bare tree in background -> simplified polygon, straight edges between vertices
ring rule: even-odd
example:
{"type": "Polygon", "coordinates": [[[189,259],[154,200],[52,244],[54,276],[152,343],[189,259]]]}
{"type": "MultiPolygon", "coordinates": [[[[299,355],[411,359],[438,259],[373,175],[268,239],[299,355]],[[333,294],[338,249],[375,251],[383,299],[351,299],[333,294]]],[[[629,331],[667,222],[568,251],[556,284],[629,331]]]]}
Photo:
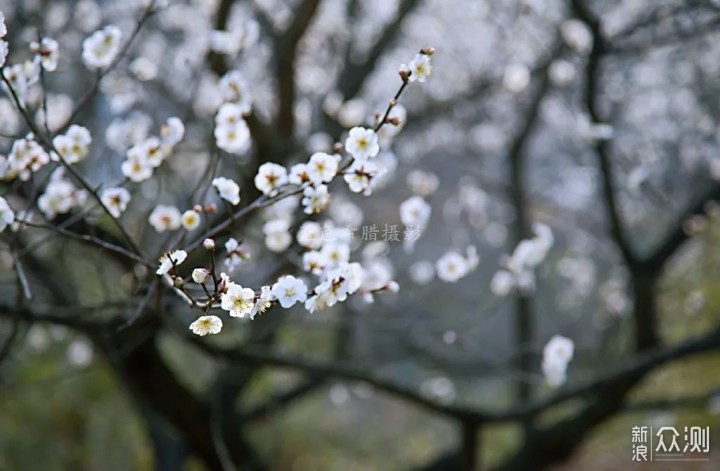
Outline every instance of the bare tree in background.
{"type": "MultiPolygon", "coordinates": [[[[0,371],[10,387],[23,379],[15,370],[27,360],[37,326],[62,326],[87,341],[126,392],[146,426],[157,470],[181,469],[192,456],[211,470],[282,468],[269,446],[251,436],[258,423],[277,421],[315,394],[359,383],[375,402],[386,396],[450,423],[455,431],[449,448],[434,447],[431,458],[388,464],[421,469],[545,469],[569,459],[597,427],[626,412],[704,408],[717,393],[715,388],[678,398],[668,393],[653,401],[636,397],[654,373],[671,364],[720,349],[720,327],[711,295],[713,249],[720,175],[716,57],[720,6],[712,0],[638,2],[637,7],[587,0],[457,1],[281,1],[0,2],[7,26],[8,59],[2,67],[1,152],[16,155],[18,143],[61,158],[11,174],[12,157],[0,160],[0,193],[14,217],[0,234],[0,371]],[[266,313],[259,287],[303,270],[305,248],[296,233],[305,223],[330,219],[337,228],[354,227],[353,259],[362,262],[366,284],[345,302],[315,313],[273,305],[266,313]],[[342,154],[327,213],[305,215],[300,200],[310,181],[266,191],[257,182],[272,161],[289,169],[317,152],[342,154]],[[353,126],[379,135],[381,152],[371,198],[350,191],[342,181],[357,158],[345,139],[353,126]],[[414,245],[388,238],[387,227],[407,225],[399,202],[429,201],[433,213],[414,245]],[[256,289],[250,302],[262,312],[250,322],[231,318],[221,304],[228,289],[219,272],[256,289]],[[134,146],[146,145],[154,132],[168,148],[165,161],[144,178],[126,170],[134,146]],[[218,109],[226,102],[241,106],[251,91],[252,107],[242,108],[248,146],[221,130],[218,109]],[[99,29],[116,49],[107,62],[88,71],[82,41],[99,29]],[[93,142],[76,166],[59,147],[74,124],[88,128],[93,142]],[[494,445],[493,427],[510,424],[522,431],[507,453],[491,463],[483,453],[494,445]],[[542,348],[554,336],[571,339],[575,359],[554,370],[542,348]],[[35,84],[23,87],[32,59],[54,61],[47,36],[60,44],[58,72],[39,66],[35,84]],[[156,230],[177,216],[167,206],[196,211],[202,227],[156,230]],[[223,318],[222,334],[198,337],[187,328],[201,315],[223,318]],[[48,206],[49,187],[58,181],[71,184],[70,207],[48,206]],[[688,298],[694,315],[704,314],[698,328],[678,330],[677,309],[688,298]],[[240,202],[216,195],[221,175],[238,182],[240,202]],[[420,84],[417,63],[398,65],[432,56],[432,76],[420,84]],[[123,196],[105,194],[110,187],[131,193],[126,214],[113,213],[123,196]],[[179,117],[185,137],[174,142],[172,122],[156,132],[169,115],[179,117]],[[196,267],[206,268],[206,287],[192,281],[196,267]],[[228,255],[222,246],[231,237],[241,245],[228,255]],[[473,271],[473,250],[476,246],[483,262],[473,271]],[[228,88],[239,95],[229,100],[219,95],[228,88]],[[284,230],[271,231],[276,221],[287,221],[284,230]],[[170,252],[163,271],[155,261],[170,252]],[[120,39],[104,26],[117,25],[120,39]],[[235,256],[244,263],[224,265],[235,256]]],[[[361,442],[376,431],[358,427],[353,440],[361,442]]],[[[309,282],[311,298],[321,293],[309,282]]]]}

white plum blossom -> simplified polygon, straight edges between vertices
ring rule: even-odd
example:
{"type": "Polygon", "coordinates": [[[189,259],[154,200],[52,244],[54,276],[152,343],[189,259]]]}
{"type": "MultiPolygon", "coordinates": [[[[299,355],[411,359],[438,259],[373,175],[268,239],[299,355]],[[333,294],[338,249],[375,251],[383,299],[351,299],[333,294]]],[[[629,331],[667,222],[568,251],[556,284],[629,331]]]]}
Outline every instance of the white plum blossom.
{"type": "Polygon", "coordinates": [[[126,209],[131,197],[129,192],[125,188],[121,188],[108,188],[102,191],[101,196],[101,200],[103,204],[114,218],[119,218],[126,209]]]}
{"type": "Polygon", "coordinates": [[[215,188],[222,199],[228,201],[230,204],[235,205],[239,204],[240,200],[240,189],[237,183],[231,179],[223,177],[219,177],[212,180],[212,184],[215,188]]]}
{"type": "Polygon", "coordinates": [[[419,170],[412,170],[407,177],[407,184],[411,191],[416,195],[427,197],[435,193],[439,186],[439,179],[436,174],[419,170]]]}
{"type": "Polygon", "coordinates": [[[108,67],[114,60],[120,51],[121,45],[121,31],[117,26],[109,25],[102,29],[95,32],[86,38],[82,44],[82,57],[86,66],[91,69],[100,69],[108,67]]]}
{"type": "Polygon", "coordinates": [[[277,193],[278,189],[288,183],[287,169],[279,164],[268,162],[263,164],[259,167],[258,172],[254,179],[255,187],[265,195],[272,196],[277,193]]]}
{"type": "Polygon", "coordinates": [[[201,217],[200,213],[193,209],[185,211],[181,216],[181,223],[184,229],[191,231],[197,229],[199,226],[201,221],[201,217]]]}
{"type": "Polygon", "coordinates": [[[216,316],[202,316],[192,323],[189,328],[193,333],[200,336],[204,336],[208,334],[217,334],[221,332],[223,325],[221,319],[216,316]]]}
{"type": "Polygon", "coordinates": [[[356,160],[347,170],[344,175],[344,179],[352,192],[358,193],[363,192],[366,196],[370,194],[372,190],[371,184],[372,180],[378,173],[378,167],[374,162],[368,161],[362,161],[356,160]]]}
{"type": "Polygon", "coordinates": [[[152,177],[153,173],[153,167],[148,162],[136,157],[134,158],[130,157],[121,164],[121,171],[125,177],[136,183],[144,181],[152,177]]]}
{"type": "Polygon", "coordinates": [[[298,163],[293,165],[289,170],[288,181],[289,183],[297,185],[301,185],[311,180],[307,170],[307,164],[302,163],[298,163]]]}
{"type": "Polygon", "coordinates": [[[177,117],[171,117],[167,119],[166,123],[161,126],[160,132],[162,143],[167,146],[171,147],[176,145],[183,139],[185,132],[185,127],[181,119],[177,117]]]}
{"type": "Polygon", "coordinates": [[[321,184],[314,187],[310,186],[304,189],[302,203],[304,207],[304,212],[307,214],[314,214],[322,212],[326,208],[330,201],[330,195],[326,185],[321,184]]]}
{"type": "Polygon", "coordinates": [[[5,198],[0,197],[0,232],[2,232],[15,221],[15,215],[13,211],[10,207],[5,198]]]}
{"type": "Polygon", "coordinates": [[[158,275],[164,275],[168,273],[174,267],[183,263],[186,259],[188,255],[186,251],[182,250],[177,250],[170,253],[167,253],[161,256],[159,266],[155,273],[158,275]]]}
{"type": "Polygon", "coordinates": [[[259,295],[250,313],[250,319],[254,319],[257,314],[261,314],[265,312],[272,304],[275,298],[269,286],[263,286],[259,295]]]}
{"type": "Polygon", "coordinates": [[[523,64],[510,64],[505,69],[503,76],[503,86],[509,91],[513,93],[519,93],[525,90],[530,83],[530,70],[523,64]]]}
{"type": "Polygon", "coordinates": [[[181,214],[177,207],[166,205],[158,205],[153,210],[149,216],[149,222],[156,232],[161,233],[167,231],[173,231],[179,229],[182,223],[181,218],[181,214]]]}
{"type": "Polygon", "coordinates": [[[305,167],[305,171],[310,179],[311,182],[316,185],[324,183],[330,183],[337,173],[340,161],[340,156],[336,154],[331,155],[323,152],[317,152],[311,156],[305,167]]]}
{"type": "Polygon", "coordinates": [[[308,221],[303,223],[298,230],[296,237],[299,245],[306,248],[317,250],[322,246],[323,240],[323,227],[317,222],[308,221]]]}
{"type": "Polygon", "coordinates": [[[253,308],[254,304],[255,295],[253,290],[249,288],[243,288],[242,286],[235,283],[229,282],[226,287],[226,291],[221,296],[221,308],[229,312],[229,315],[233,317],[240,317],[242,318],[250,314],[253,308]]]}
{"type": "Polygon", "coordinates": [[[565,383],[567,366],[572,359],[574,354],[574,345],[573,341],[565,337],[559,335],[555,335],[548,341],[543,350],[542,368],[546,381],[550,386],[555,387],[559,386],[565,383]]]}
{"type": "Polygon", "coordinates": [[[39,42],[35,41],[31,42],[29,47],[31,52],[39,59],[41,65],[46,71],[51,72],[56,71],[59,57],[59,49],[58,42],[51,38],[45,37],[39,42]]]}
{"type": "Polygon", "coordinates": [[[211,274],[210,270],[203,268],[195,268],[192,273],[191,276],[194,282],[198,284],[202,284],[206,282],[210,278],[211,274]]]}
{"type": "Polygon", "coordinates": [[[366,160],[369,158],[376,157],[380,150],[379,142],[377,134],[371,129],[360,127],[354,127],[349,132],[349,134],[345,142],[345,148],[355,160],[366,160]]]}
{"type": "Polygon", "coordinates": [[[4,38],[7,34],[8,31],[6,26],[4,14],[0,11],[0,38],[4,38]]]}
{"type": "Polygon", "coordinates": [[[328,257],[323,253],[319,251],[312,250],[304,253],[303,256],[303,269],[316,275],[321,275],[328,264],[328,257]]]}
{"type": "Polygon", "coordinates": [[[409,81],[414,82],[414,81],[423,82],[431,75],[432,69],[431,61],[429,55],[420,53],[415,56],[415,57],[407,66],[410,72],[409,81]]]}
{"type": "Polygon", "coordinates": [[[286,275],[279,278],[277,282],[272,287],[272,294],[278,301],[283,308],[289,308],[298,302],[304,303],[307,298],[307,287],[302,280],[290,275],[286,275]]]}

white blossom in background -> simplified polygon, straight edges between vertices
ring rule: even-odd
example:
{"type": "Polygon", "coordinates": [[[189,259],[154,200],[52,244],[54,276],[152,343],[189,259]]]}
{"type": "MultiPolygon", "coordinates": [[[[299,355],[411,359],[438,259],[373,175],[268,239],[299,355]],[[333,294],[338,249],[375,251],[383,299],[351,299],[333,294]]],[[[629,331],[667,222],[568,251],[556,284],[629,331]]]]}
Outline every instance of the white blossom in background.
{"type": "Polygon", "coordinates": [[[274,219],[264,224],[263,229],[265,236],[265,245],[270,250],[277,253],[282,252],[288,248],[292,242],[292,237],[289,231],[289,222],[283,219],[274,219]]]}
{"type": "Polygon", "coordinates": [[[250,147],[251,142],[249,129],[242,115],[247,111],[243,106],[233,103],[225,103],[219,109],[215,119],[215,126],[214,133],[217,146],[228,153],[239,154],[246,152],[250,147]]]}
{"type": "Polygon", "coordinates": [[[59,154],[67,164],[72,164],[77,163],[87,158],[92,140],[90,132],[84,127],[76,125],[71,125],[65,134],[56,136],[53,140],[53,145],[59,154]]]}
{"type": "Polygon", "coordinates": [[[330,195],[326,185],[321,184],[319,185],[306,187],[303,192],[302,204],[304,207],[304,212],[307,214],[316,214],[321,212],[326,208],[330,201],[330,195]]]}
{"type": "Polygon", "coordinates": [[[9,51],[9,46],[7,42],[3,40],[0,40],[0,67],[4,67],[9,51]]]}
{"type": "Polygon", "coordinates": [[[201,216],[199,212],[193,209],[185,211],[181,216],[181,223],[184,229],[191,231],[196,229],[199,227],[201,220],[201,216]]]}
{"type": "Polygon", "coordinates": [[[432,207],[419,196],[413,196],[401,203],[400,208],[400,218],[403,225],[425,227],[427,224],[431,215],[432,207]]]}
{"type": "Polygon", "coordinates": [[[237,107],[234,109],[242,114],[250,112],[252,107],[252,96],[250,92],[248,84],[239,71],[230,71],[221,78],[219,82],[219,87],[221,99],[225,103],[233,103],[237,107]]]}
{"type": "Polygon", "coordinates": [[[464,257],[458,253],[451,251],[442,256],[436,263],[436,272],[439,279],[448,282],[454,282],[464,277],[469,271],[468,265],[464,257]]]}
{"type": "Polygon", "coordinates": [[[227,201],[234,206],[240,204],[240,189],[237,183],[231,179],[223,177],[219,177],[212,180],[212,184],[215,188],[222,199],[227,201]]]}
{"type": "Polygon", "coordinates": [[[556,335],[550,339],[543,349],[542,370],[546,381],[550,386],[555,387],[559,386],[565,383],[567,366],[572,359],[574,354],[574,344],[572,340],[562,336],[556,335]]]}
{"type": "Polygon", "coordinates": [[[177,207],[166,205],[158,205],[153,210],[149,216],[149,224],[159,233],[176,230],[181,227],[181,214],[177,207]]]}
{"type": "Polygon", "coordinates": [[[181,119],[177,117],[171,117],[167,119],[166,123],[161,126],[160,132],[162,143],[163,145],[172,147],[176,145],[183,139],[185,132],[185,127],[181,119]]]}
{"type": "Polygon", "coordinates": [[[230,271],[242,263],[249,258],[249,254],[244,251],[241,247],[241,244],[234,238],[229,238],[225,244],[225,249],[227,253],[227,256],[224,263],[230,271]]]}
{"type": "Polygon", "coordinates": [[[530,83],[530,70],[523,64],[510,64],[505,69],[503,76],[503,86],[509,91],[513,93],[519,93],[525,90],[530,83]]]}
{"type": "Polygon", "coordinates": [[[549,68],[548,73],[550,79],[553,84],[560,87],[569,85],[576,77],[576,70],[574,65],[569,61],[560,59],[552,62],[549,68]]]}
{"type": "Polygon", "coordinates": [[[506,296],[516,289],[523,293],[532,293],[535,288],[535,278],[533,270],[544,261],[554,242],[551,229],[543,224],[537,223],[533,225],[534,237],[522,240],[516,247],[511,256],[505,260],[505,268],[495,273],[490,283],[490,289],[497,296],[506,296]]]}
{"type": "Polygon", "coordinates": [[[186,260],[187,256],[187,252],[183,250],[177,250],[163,255],[162,255],[159,261],[160,263],[158,268],[156,272],[157,275],[164,275],[168,273],[173,267],[182,264],[186,260]]]}
{"type": "Polygon", "coordinates": [[[0,197],[0,232],[2,232],[15,221],[15,215],[13,211],[10,207],[5,198],[0,197]]]}
{"type": "Polygon", "coordinates": [[[51,72],[55,71],[57,68],[59,56],[59,46],[57,41],[51,38],[46,37],[39,42],[35,41],[31,42],[29,47],[31,52],[35,55],[36,59],[39,60],[41,65],[46,71],[51,72]]]}
{"type": "Polygon", "coordinates": [[[309,221],[303,223],[298,230],[296,237],[299,245],[305,248],[317,250],[322,246],[323,240],[323,231],[322,226],[318,223],[309,221]]]}
{"type": "Polygon", "coordinates": [[[258,172],[254,179],[255,187],[265,195],[272,196],[276,194],[279,188],[288,183],[287,171],[285,167],[275,163],[268,162],[263,164],[259,167],[258,172]]]}
{"type": "Polygon", "coordinates": [[[119,218],[126,209],[131,197],[129,192],[123,188],[109,188],[102,191],[101,195],[101,200],[103,204],[114,218],[119,218]]]}
{"type": "Polygon", "coordinates": [[[6,26],[4,14],[0,11],[0,38],[4,38],[7,34],[8,31],[6,26]]]}
{"type": "Polygon", "coordinates": [[[221,332],[223,326],[222,321],[219,317],[212,315],[210,316],[202,316],[192,323],[189,328],[193,333],[200,336],[204,336],[210,334],[217,334],[221,332]]]}
{"type": "Polygon", "coordinates": [[[234,22],[228,31],[220,30],[215,30],[211,32],[209,40],[211,49],[218,53],[227,55],[232,57],[237,56],[240,52],[253,45],[258,41],[260,29],[259,24],[254,19],[249,19],[240,24],[234,22]]]}
{"type": "Polygon", "coordinates": [[[349,132],[349,134],[345,142],[345,149],[355,160],[366,160],[369,158],[376,157],[380,150],[379,142],[377,134],[371,129],[360,127],[354,127],[349,132]]]}
{"type": "Polygon", "coordinates": [[[414,194],[422,197],[426,197],[430,196],[436,192],[439,186],[439,179],[436,174],[420,170],[411,170],[407,177],[407,185],[414,194]]]}
{"type": "Polygon", "coordinates": [[[563,40],[567,45],[569,47],[579,53],[584,54],[590,51],[593,45],[593,38],[592,33],[586,24],[579,20],[571,19],[563,22],[560,27],[560,33],[563,40]]]}
{"type": "Polygon", "coordinates": [[[70,182],[64,178],[64,173],[61,168],[53,172],[50,182],[47,185],[44,192],[38,199],[38,207],[47,219],[53,219],[60,214],[65,214],[69,212],[75,207],[85,204],[87,197],[87,192],[84,190],[79,190],[70,182]]]}
{"type": "Polygon", "coordinates": [[[303,303],[306,301],[308,288],[302,280],[291,275],[287,275],[279,278],[277,282],[271,287],[272,294],[277,300],[283,308],[289,308],[298,302],[303,303]]]}
{"type": "Polygon", "coordinates": [[[251,313],[254,305],[255,295],[252,289],[248,288],[244,288],[240,285],[230,282],[227,287],[226,292],[221,297],[221,309],[228,311],[230,316],[243,318],[251,313]]]}
{"type": "Polygon", "coordinates": [[[102,29],[95,32],[86,38],[82,44],[82,57],[86,66],[91,69],[100,69],[108,67],[113,61],[120,51],[121,45],[121,31],[117,26],[109,25],[102,29]]]}

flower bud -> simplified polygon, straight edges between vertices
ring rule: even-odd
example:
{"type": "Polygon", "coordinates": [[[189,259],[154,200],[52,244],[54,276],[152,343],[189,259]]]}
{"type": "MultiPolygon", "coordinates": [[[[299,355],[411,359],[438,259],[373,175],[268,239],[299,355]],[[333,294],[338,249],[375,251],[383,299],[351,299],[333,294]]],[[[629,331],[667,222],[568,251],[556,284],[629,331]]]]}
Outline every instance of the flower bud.
{"type": "Polygon", "coordinates": [[[184,286],[184,282],[182,278],[180,277],[175,277],[173,281],[176,288],[181,288],[184,286]]]}
{"type": "Polygon", "coordinates": [[[399,291],[399,284],[395,281],[390,281],[390,282],[386,284],[385,289],[390,292],[393,293],[398,293],[399,291]]]}
{"type": "Polygon", "coordinates": [[[215,250],[215,243],[214,239],[208,238],[206,238],[203,242],[203,246],[206,250],[211,251],[215,250]]]}
{"type": "Polygon", "coordinates": [[[431,56],[435,53],[435,48],[431,47],[427,47],[422,49],[421,48],[420,54],[431,56]]]}

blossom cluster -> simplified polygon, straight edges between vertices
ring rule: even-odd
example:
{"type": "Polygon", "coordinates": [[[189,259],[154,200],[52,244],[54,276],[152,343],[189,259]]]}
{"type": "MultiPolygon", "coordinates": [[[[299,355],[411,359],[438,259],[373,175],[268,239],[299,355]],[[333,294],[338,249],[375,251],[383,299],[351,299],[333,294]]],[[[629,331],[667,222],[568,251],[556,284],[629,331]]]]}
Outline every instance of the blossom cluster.
{"type": "Polygon", "coordinates": [[[517,245],[511,256],[504,258],[504,268],[497,271],[492,278],[490,284],[491,291],[498,296],[506,296],[515,290],[522,294],[528,294],[533,292],[535,288],[535,279],[534,268],[543,262],[554,242],[551,229],[543,224],[537,223],[533,225],[534,237],[523,240],[517,245]]]}
{"type": "Polygon", "coordinates": [[[565,383],[566,379],[566,371],[569,363],[572,359],[574,354],[574,345],[573,341],[560,335],[556,335],[550,339],[543,349],[542,369],[547,383],[551,386],[556,387],[565,383]]]}

